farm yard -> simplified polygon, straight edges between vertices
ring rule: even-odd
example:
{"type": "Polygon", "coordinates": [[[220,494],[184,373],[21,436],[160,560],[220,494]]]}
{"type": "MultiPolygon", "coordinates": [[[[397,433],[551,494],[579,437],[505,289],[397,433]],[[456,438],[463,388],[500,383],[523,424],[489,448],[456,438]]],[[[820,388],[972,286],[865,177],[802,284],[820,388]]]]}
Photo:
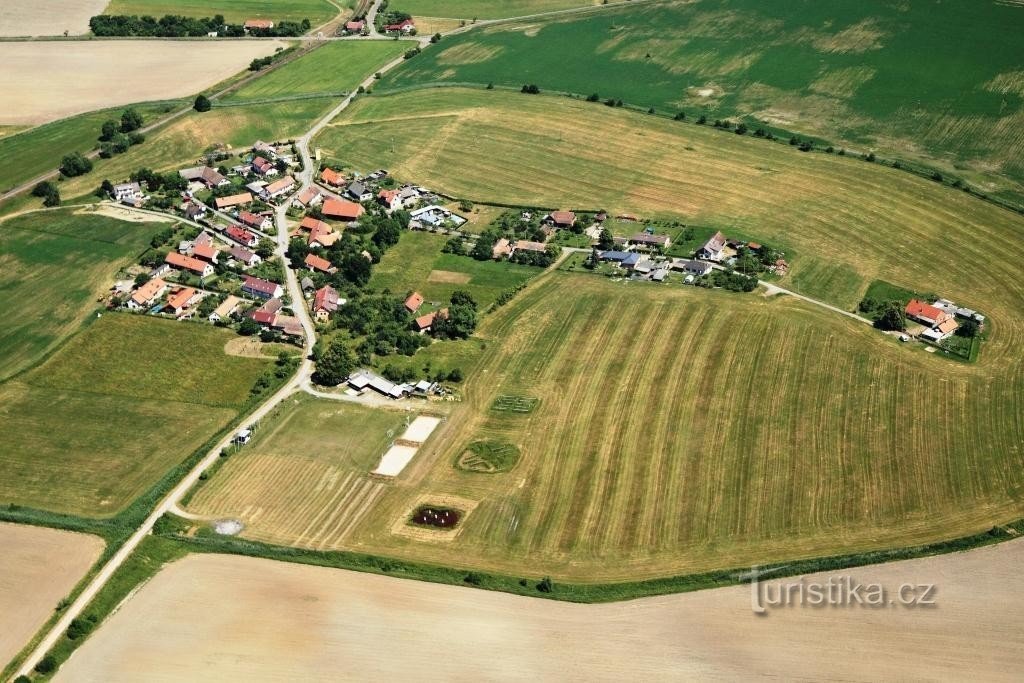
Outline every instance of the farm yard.
{"type": "Polygon", "coordinates": [[[338,14],[338,9],[328,0],[108,0],[104,14],[113,15],[148,15],[159,17],[168,14],[201,18],[221,14],[227,23],[242,23],[249,19],[268,19],[276,21],[301,21],[308,18],[314,27],[338,14]]]}
{"type": "Polygon", "coordinates": [[[584,97],[594,93],[671,115],[682,109],[692,121],[703,113],[710,121],[727,118],[824,139],[833,144],[938,167],[941,172],[962,177],[985,190],[1021,201],[1024,196],[1024,137],[1021,132],[1024,98],[1018,35],[1024,11],[1019,3],[986,3],[894,4],[785,1],[773,3],[770,10],[755,0],[703,0],[699,2],[662,3],[488,27],[458,35],[385,77],[377,91],[450,83],[519,88],[525,83],[536,83],[542,91],[571,92],[584,97]]]}
{"type": "Polygon", "coordinates": [[[125,314],[105,314],[58,349],[46,362],[24,375],[0,385],[0,428],[8,439],[0,460],[5,475],[0,482],[0,502],[90,517],[104,517],[114,515],[224,426],[244,404],[257,377],[271,361],[227,356],[222,349],[232,332],[199,325],[188,325],[125,314]]]}
{"type": "Polygon", "coordinates": [[[214,42],[138,41],[111,41],[29,42],[5,42],[0,45],[0,88],[7,94],[0,124],[38,124],[93,110],[148,100],[164,100],[190,96],[243,70],[252,59],[273,54],[275,49],[287,45],[280,41],[236,41],[214,42]],[[110,82],[131,82],[131,88],[109,88],[110,82]],[[37,87],[40,82],[47,82],[48,88],[37,87]]]}
{"type": "Polygon", "coordinates": [[[0,4],[0,37],[27,36],[48,36],[59,35],[66,31],[73,35],[89,33],[89,18],[102,12],[109,0],[50,0],[44,3],[27,3],[15,2],[0,4]]]}
{"type": "Polygon", "coordinates": [[[386,487],[382,479],[368,476],[390,443],[402,433],[408,416],[403,412],[369,408],[344,402],[302,396],[291,399],[257,431],[252,442],[230,457],[213,477],[196,491],[187,508],[191,513],[211,518],[236,518],[243,522],[243,538],[321,550],[341,548],[345,540],[368,513],[372,514],[373,506],[386,487]]]}
{"type": "MultiPolygon", "coordinates": [[[[750,587],[742,586],[601,605],[576,605],[360,573],[235,556],[197,554],[169,564],[106,622],[58,672],[54,681],[101,680],[110,681],[211,679],[265,681],[286,679],[317,680],[342,665],[350,678],[416,678],[426,669],[438,679],[538,680],[571,678],[585,680],[788,677],[795,671],[817,680],[848,678],[853,667],[864,679],[959,678],[999,679],[1017,668],[1023,643],[1020,563],[1024,560],[1024,541],[1014,541],[965,553],[852,569],[854,580],[893,588],[907,582],[939,584],[938,609],[779,609],[760,619],[750,613],[750,587]],[[594,645],[607,642],[611,631],[615,633],[614,647],[594,645]]],[[[825,583],[830,574],[806,576],[808,583],[825,583]]],[[[767,584],[777,595],[778,581],[767,584]]]]}
{"type": "Polygon", "coordinates": [[[0,546],[4,551],[0,559],[0,633],[0,662],[7,662],[15,655],[50,616],[57,605],[84,575],[103,550],[103,541],[98,537],[52,529],[0,523],[0,546]]]}

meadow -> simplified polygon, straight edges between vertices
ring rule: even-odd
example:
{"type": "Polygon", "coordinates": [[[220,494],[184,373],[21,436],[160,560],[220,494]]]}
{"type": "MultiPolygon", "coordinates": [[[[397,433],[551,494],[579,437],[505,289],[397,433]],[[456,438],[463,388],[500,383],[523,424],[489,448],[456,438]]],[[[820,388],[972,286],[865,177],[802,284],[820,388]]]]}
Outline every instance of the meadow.
{"type": "Polygon", "coordinates": [[[468,291],[483,311],[502,293],[514,288],[541,272],[539,268],[515,264],[475,260],[469,257],[441,253],[447,237],[421,231],[408,231],[402,233],[399,243],[387,251],[381,261],[374,269],[369,288],[377,290],[389,289],[394,294],[403,295],[412,290],[420,292],[428,302],[446,303],[455,290],[468,291]]]}
{"type": "Polygon", "coordinates": [[[385,77],[378,91],[450,83],[518,87],[531,82],[546,90],[615,98],[664,113],[739,119],[828,140],[834,144],[926,164],[973,182],[988,192],[1024,199],[1024,77],[1019,56],[1023,45],[1020,28],[1024,10],[1018,3],[865,3],[782,1],[767,7],[755,0],[703,0],[690,3],[664,3],[483,28],[451,37],[385,77]]]}
{"type": "Polygon", "coordinates": [[[0,381],[35,364],[81,325],[91,310],[97,307],[97,299],[109,290],[114,275],[119,267],[127,264],[146,249],[152,236],[159,228],[152,223],[135,224],[96,214],[79,213],[69,208],[23,214],[0,223],[0,316],[7,321],[0,332],[0,381]]]}
{"type": "Polygon", "coordinates": [[[7,445],[0,458],[5,475],[0,483],[0,502],[90,517],[112,516],[156,482],[168,469],[183,460],[237,414],[258,374],[268,367],[270,361],[226,356],[222,349],[234,333],[213,327],[109,312],[94,321],[34,370],[0,385],[0,426],[7,445]]]}
{"type": "Polygon", "coordinates": [[[599,4],[597,0],[420,0],[397,0],[390,5],[396,10],[409,13],[418,19],[420,16],[452,18],[470,21],[474,19],[497,19],[530,15],[545,12],[595,5],[599,4]]]}
{"type": "Polygon", "coordinates": [[[110,15],[148,15],[159,17],[168,14],[208,18],[220,13],[228,23],[243,23],[249,19],[270,19],[276,21],[301,21],[308,18],[313,26],[323,23],[335,16],[339,11],[327,0],[212,0],[126,0],[111,0],[103,13],[110,15]]]}

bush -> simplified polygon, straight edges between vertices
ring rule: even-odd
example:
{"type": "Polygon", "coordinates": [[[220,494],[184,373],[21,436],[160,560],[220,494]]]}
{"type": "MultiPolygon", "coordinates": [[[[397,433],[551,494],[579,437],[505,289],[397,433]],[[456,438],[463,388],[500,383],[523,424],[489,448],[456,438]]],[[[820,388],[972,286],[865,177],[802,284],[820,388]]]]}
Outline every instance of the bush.
{"type": "Polygon", "coordinates": [[[129,133],[142,127],[144,120],[141,114],[140,114],[134,109],[130,108],[123,111],[121,116],[120,131],[123,133],[129,133]]]}
{"type": "Polygon", "coordinates": [[[57,665],[55,658],[51,655],[47,654],[35,665],[34,670],[39,673],[44,674],[52,673],[56,669],[57,665]]]}
{"type": "Polygon", "coordinates": [[[595,102],[599,101],[599,94],[597,93],[593,93],[587,97],[586,100],[588,102],[595,102]]]}
{"type": "Polygon", "coordinates": [[[545,593],[551,593],[553,589],[553,583],[550,577],[545,577],[536,585],[536,589],[540,592],[545,593]]]}
{"type": "Polygon", "coordinates": [[[685,112],[681,111],[678,111],[673,118],[677,121],[681,121],[685,120],[686,117],[685,112]]]}
{"type": "Polygon", "coordinates": [[[207,112],[212,108],[212,104],[210,100],[205,95],[201,94],[196,97],[194,104],[195,111],[200,112],[207,112]]]}
{"type": "Polygon", "coordinates": [[[76,152],[63,157],[59,171],[66,177],[74,177],[82,175],[89,172],[93,169],[93,162],[79,152],[76,152]]]}
{"type": "Polygon", "coordinates": [[[43,205],[47,207],[59,206],[61,201],[59,190],[56,184],[50,181],[42,181],[35,186],[32,191],[32,196],[43,197],[43,205]]]}
{"type": "Polygon", "coordinates": [[[416,47],[406,51],[402,57],[407,60],[417,55],[421,52],[420,48],[416,47]]]}
{"type": "Polygon", "coordinates": [[[524,84],[521,89],[521,92],[525,94],[539,94],[540,90],[538,86],[534,84],[524,84]]]}

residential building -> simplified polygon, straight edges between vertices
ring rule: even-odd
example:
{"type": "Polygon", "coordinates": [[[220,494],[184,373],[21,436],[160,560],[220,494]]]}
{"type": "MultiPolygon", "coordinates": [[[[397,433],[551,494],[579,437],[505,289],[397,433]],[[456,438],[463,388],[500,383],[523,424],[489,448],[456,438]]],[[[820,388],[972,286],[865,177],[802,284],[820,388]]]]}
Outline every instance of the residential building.
{"type": "Polygon", "coordinates": [[[417,292],[412,292],[407,298],[404,303],[405,308],[411,313],[416,313],[424,302],[424,297],[417,292]]]}
{"type": "Polygon", "coordinates": [[[190,220],[195,221],[205,218],[207,211],[205,205],[195,202],[190,202],[184,206],[183,212],[186,218],[190,220]]]}
{"type": "Polygon", "coordinates": [[[350,34],[357,33],[361,33],[364,29],[366,25],[364,20],[358,20],[354,21],[348,21],[345,25],[345,31],[350,34]]]}
{"type": "Polygon", "coordinates": [[[329,199],[324,202],[322,211],[324,216],[335,219],[345,221],[356,221],[366,210],[359,204],[350,201],[334,199],[329,199]]]}
{"type": "Polygon", "coordinates": [[[270,184],[264,189],[264,196],[269,199],[275,199],[292,191],[295,186],[295,181],[292,176],[288,175],[270,184]]]}
{"type": "Polygon", "coordinates": [[[252,193],[246,192],[238,194],[216,198],[215,203],[216,209],[221,210],[250,203],[253,201],[252,193]]]}
{"type": "Polygon", "coordinates": [[[577,219],[575,213],[571,211],[554,211],[550,214],[550,218],[553,225],[558,228],[570,228],[575,225],[577,219]]]}
{"type": "Polygon", "coordinates": [[[164,294],[168,287],[167,283],[160,278],[153,278],[136,289],[127,302],[128,308],[135,310],[149,308],[164,294]]]}
{"type": "Polygon", "coordinates": [[[699,277],[707,275],[713,268],[711,264],[705,261],[685,259],[673,259],[670,265],[671,269],[681,271],[699,277]]]}
{"type": "Polygon", "coordinates": [[[631,236],[627,243],[638,248],[651,249],[668,249],[671,245],[671,241],[668,235],[658,235],[645,232],[631,236]]]}
{"type": "Polygon", "coordinates": [[[248,268],[258,264],[262,261],[261,257],[245,247],[235,246],[230,249],[229,253],[232,258],[238,261],[248,268]]]}
{"type": "Polygon", "coordinates": [[[266,30],[274,28],[274,21],[263,19],[249,19],[244,22],[243,26],[244,30],[249,31],[254,29],[261,30],[266,30]]]}
{"type": "Polygon", "coordinates": [[[168,297],[166,309],[175,315],[179,317],[185,313],[187,309],[202,298],[202,293],[190,287],[184,287],[176,290],[168,297]]]}
{"type": "Polygon", "coordinates": [[[905,309],[906,315],[911,318],[929,326],[935,326],[953,317],[950,314],[939,308],[916,299],[912,299],[907,305],[905,309]]]}
{"type": "Polygon", "coordinates": [[[140,184],[137,182],[120,183],[113,186],[113,197],[115,201],[122,202],[126,200],[142,200],[143,194],[140,184]]]}
{"type": "Polygon", "coordinates": [[[547,247],[546,243],[524,240],[518,240],[515,244],[515,251],[545,252],[547,247]]]}
{"type": "Polygon", "coordinates": [[[186,169],[179,170],[179,176],[191,182],[200,182],[209,189],[226,186],[231,184],[230,180],[215,169],[208,166],[200,166],[186,169]]]}
{"type": "Polygon", "coordinates": [[[233,240],[240,243],[244,246],[252,248],[258,245],[259,237],[255,234],[241,227],[232,225],[225,228],[225,234],[233,240]]]}
{"type": "Polygon", "coordinates": [[[230,294],[209,316],[210,322],[218,322],[230,318],[238,309],[242,301],[240,298],[230,294]]]}
{"type": "Polygon", "coordinates": [[[305,266],[313,270],[329,274],[336,273],[338,269],[332,265],[330,261],[311,253],[306,256],[304,262],[305,266]]]}
{"type": "Polygon", "coordinates": [[[500,238],[495,243],[492,249],[492,258],[499,260],[503,258],[506,258],[512,255],[513,251],[510,241],[505,238],[500,238]]]}
{"type": "Polygon", "coordinates": [[[405,34],[410,34],[415,29],[415,25],[413,19],[406,19],[399,23],[386,25],[384,28],[385,33],[392,33],[399,32],[405,34]]]}
{"type": "Polygon", "coordinates": [[[431,331],[434,324],[438,318],[447,318],[448,312],[447,308],[437,310],[416,318],[414,322],[414,329],[422,335],[431,331]]]}
{"type": "Polygon", "coordinates": [[[335,171],[331,168],[325,167],[321,172],[321,180],[326,184],[336,187],[340,187],[345,184],[346,180],[345,176],[339,172],[335,171]]]}
{"type": "Polygon", "coordinates": [[[722,232],[718,231],[703,244],[696,252],[697,258],[705,259],[715,261],[719,261],[722,259],[724,250],[726,243],[726,239],[722,232]]]}
{"type": "Polygon", "coordinates": [[[249,227],[256,229],[265,231],[269,229],[273,226],[273,220],[271,216],[262,214],[257,214],[247,211],[241,211],[238,216],[238,221],[249,227]]]}
{"type": "Polygon", "coordinates": [[[278,175],[279,172],[273,162],[261,156],[257,156],[251,161],[251,166],[254,172],[263,177],[270,177],[278,175]]]}
{"type": "Polygon", "coordinates": [[[346,195],[357,202],[362,202],[371,200],[373,197],[372,191],[361,181],[354,181],[346,188],[346,195]]]}
{"type": "Polygon", "coordinates": [[[312,307],[312,311],[317,322],[326,322],[331,313],[335,312],[345,301],[334,288],[329,285],[326,285],[315,292],[312,307]]]}
{"type": "Polygon", "coordinates": [[[242,291],[247,294],[262,299],[267,300],[282,297],[284,289],[280,285],[263,279],[250,276],[245,276],[243,280],[242,291]]]}
{"type": "Polygon", "coordinates": [[[317,187],[310,186],[300,192],[292,201],[292,205],[296,208],[305,209],[321,203],[323,199],[323,194],[317,187]]]}
{"type": "Polygon", "coordinates": [[[213,265],[202,260],[175,252],[169,252],[165,258],[165,263],[174,268],[188,271],[202,278],[213,275],[214,271],[213,265]]]}

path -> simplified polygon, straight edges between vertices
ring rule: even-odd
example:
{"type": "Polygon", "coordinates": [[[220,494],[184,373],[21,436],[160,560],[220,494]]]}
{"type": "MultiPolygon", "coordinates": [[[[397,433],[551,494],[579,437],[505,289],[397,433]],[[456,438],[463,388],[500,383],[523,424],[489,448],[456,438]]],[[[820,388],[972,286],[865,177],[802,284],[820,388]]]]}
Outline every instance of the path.
{"type": "Polygon", "coordinates": [[[800,294],[759,279],[758,283],[766,288],[765,296],[772,296],[778,294],[785,294],[853,319],[873,327],[874,322],[857,314],[850,312],[816,299],[800,294]]]}

